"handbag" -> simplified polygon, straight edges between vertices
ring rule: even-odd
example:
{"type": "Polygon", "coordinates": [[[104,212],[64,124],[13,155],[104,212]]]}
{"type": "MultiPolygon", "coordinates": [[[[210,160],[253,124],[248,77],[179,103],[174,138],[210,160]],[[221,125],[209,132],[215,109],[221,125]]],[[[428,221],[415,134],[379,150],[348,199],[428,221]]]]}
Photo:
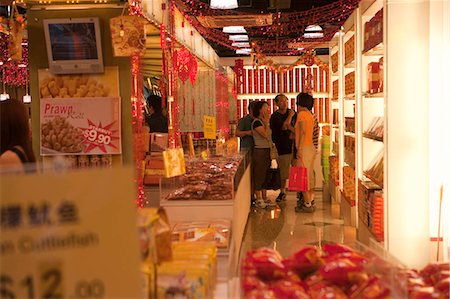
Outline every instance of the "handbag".
{"type": "Polygon", "coordinates": [[[274,143],[269,139],[268,140],[270,151],[270,158],[271,160],[275,159],[278,160],[278,152],[276,147],[274,143]]]}
{"type": "Polygon", "coordinates": [[[265,181],[262,187],[267,190],[277,190],[281,188],[281,176],[280,169],[278,168],[275,169],[269,168],[267,173],[265,181]]]}
{"type": "Polygon", "coordinates": [[[289,176],[289,180],[288,189],[292,191],[300,191],[304,192],[308,191],[308,172],[306,167],[302,166],[292,166],[290,167],[289,176]]]}

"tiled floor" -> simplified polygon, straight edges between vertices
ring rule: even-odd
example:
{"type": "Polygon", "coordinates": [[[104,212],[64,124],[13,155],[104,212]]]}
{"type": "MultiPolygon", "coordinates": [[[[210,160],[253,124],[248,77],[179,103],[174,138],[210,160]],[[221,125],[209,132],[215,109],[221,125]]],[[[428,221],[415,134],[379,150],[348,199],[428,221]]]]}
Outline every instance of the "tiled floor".
{"type": "MultiPolygon", "coordinates": [[[[345,226],[342,219],[339,219],[339,204],[330,202],[329,200],[322,200],[322,191],[317,191],[315,196],[316,204],[316,211],[313,213],[295,213],[296,199],[296,194],[293,192],[288,192],[287,200],[276,207],[261,209],[252,209],[249,216],[242,246],[241,257],[245,256],[245,252],[251,249],[262,247],[268,247],[273,248],[279,251],[283,257],[287,257],[305,245],[315,245],[320,247],[323,244],[328,242],[350,244],[354,243],[356,238],[356,232],[354,227],[345,226]]],[[[268,196],[273,199],[278,195],[278,191],[269,191],[268,196]]]]}

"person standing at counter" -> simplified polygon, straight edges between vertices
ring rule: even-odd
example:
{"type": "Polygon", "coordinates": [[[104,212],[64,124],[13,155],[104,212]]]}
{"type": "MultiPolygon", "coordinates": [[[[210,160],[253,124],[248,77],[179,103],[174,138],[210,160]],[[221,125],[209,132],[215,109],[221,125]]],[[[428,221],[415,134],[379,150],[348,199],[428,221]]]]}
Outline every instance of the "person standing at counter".
{"type": "Polygon", "coordinates": [[[269,123],[270,115],[268,102],[261,101],[255,103],[252,109],[254,119],[252,123],[252,133],[254,141],[254,147],[252,155],[252,181],[256,197],[256,207],[260,208],[264,208],[267,206],[275,206],[276,204],[267,198],[267,190],[263,189],[267,174],[270,168],[271,161],[270,154],[270,147],[269,142],[271,142],[271,133],[269,123]]]}
{"type": "Polygon", "coordinates": [[[296,207],[296,212],[304,211],[307,212],[314,212],[315,208],[314,194],[315,182],[314,163],[317,151],[314,145],[313,137],[314,127],[314,117],[311,111],[314,103],[314,100],[312,96],[303,92],[297,95],[297,104],[298,108],[297,113],[297,120],[295,126],[295,143],[297,151],[296,156],[296,166],[303,166],[307,168],[308,178],[308,191],[303,192],[303,201],[302,205],[296,207]]]}
{"type": "Polygon", "coordinates": [[[7,99],[9,100],[0,101],[0,135],[1,139],[0,146],[0,169],[4,167],[15,167],[26,172],[36,172],[34,167],[26,164],[36,162],[36,159],[32,150],[28,114],[25,106],[21,101],[14,99],[7,99]]]}
{"type": "Polygon", "coordinates": [[[272,132],[272,139],[277,149],[278,155],[278,164],[280,169],[281,179],[281,185],[280,192],[275,201],[280,202],[286,199],[286,183],[289,176],[289,170],[292,162],[293,140],[289,137],[295,128],[291,125],[291,121],[295,113],[293,110],[288,108],[288,98],[283,94],[279,94],[274,99],[278,109],[270,116],[270,128],[272,132]]]}
{"type": "Polygon", "coordinates": [[[146,117],[146,121],[150,129],[150,133],[156,132],[163,133],[168,133],[168,121],[167,117],[162,112],[161,97],[153,94],[147,98],[149,109],[149,113],[146,117]]]}
{"type": "Polygon", "coordinates": [[[252,133],[252,124],[254,117],[253,119],[252,112],[252,108],[255,102],[253,101],[249,103],[248,108],[248,114],[241,118],[238,122],[236,132],[236,136],[240,137],[240,148],[252,151],[254,144],[252,133]]]}

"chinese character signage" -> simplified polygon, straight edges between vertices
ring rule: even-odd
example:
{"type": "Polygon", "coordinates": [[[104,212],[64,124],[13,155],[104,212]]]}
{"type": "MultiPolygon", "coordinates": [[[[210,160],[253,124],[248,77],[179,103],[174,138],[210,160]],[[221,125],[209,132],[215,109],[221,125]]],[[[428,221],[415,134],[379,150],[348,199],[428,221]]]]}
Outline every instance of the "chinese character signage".
{"type": "Polygon", "coordinates": [[[204,138],[209,139],[216,139],[216,118],[217,117],[204,115],[204,138]]]}
{"type": "Polygon", "coordinates": [[[1,191],[0,204],[0,298],[142,298],[139,269],[140,261],[136,223],[136,213],[133,201],[135,197],[131,169],[100,169],[67,173],[57,173],[33,175],[2,175],[0,182],[1,191]]]}
{"type": "Polygon", "coordinates": [[[118,73],[117,68],[107,67],[104,74],[60,75],[54,75],[45,70],[39,70],[40,106],[41,155],[82,155],[121,154],[121,132],[120,101],[118,87],[118,73]]]}

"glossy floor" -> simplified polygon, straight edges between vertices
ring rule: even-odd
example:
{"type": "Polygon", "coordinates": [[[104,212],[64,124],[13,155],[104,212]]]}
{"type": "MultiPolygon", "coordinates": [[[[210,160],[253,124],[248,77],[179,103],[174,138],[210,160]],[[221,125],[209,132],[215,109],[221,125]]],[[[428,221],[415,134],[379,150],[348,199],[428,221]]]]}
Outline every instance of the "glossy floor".
{"type": "MultiPolygon", "coordinates": [[[[274,207],[262,209],[252,208],[249,216],[242,246],[241,257],[245,256],[245,252],[249,250],[265,246],[279,251],[284,258],[298,250],[305,245],[313,245],[320,246],[327,242],[349,244],[355,243],[356,237],[356,231],[354,227],[344,225],[343,220],[339,218],[339,204],[331,202],[322,198],[322,191],[317,191],[315,196],[316,204],[316,210],[312,213],[299,213],[295,211],[297,201],[295,192],[288,192],[287,200],[274,207]]],[[[278,194],[278,191],[269,191],[268,196],[273,201],[278,194]]]]}

